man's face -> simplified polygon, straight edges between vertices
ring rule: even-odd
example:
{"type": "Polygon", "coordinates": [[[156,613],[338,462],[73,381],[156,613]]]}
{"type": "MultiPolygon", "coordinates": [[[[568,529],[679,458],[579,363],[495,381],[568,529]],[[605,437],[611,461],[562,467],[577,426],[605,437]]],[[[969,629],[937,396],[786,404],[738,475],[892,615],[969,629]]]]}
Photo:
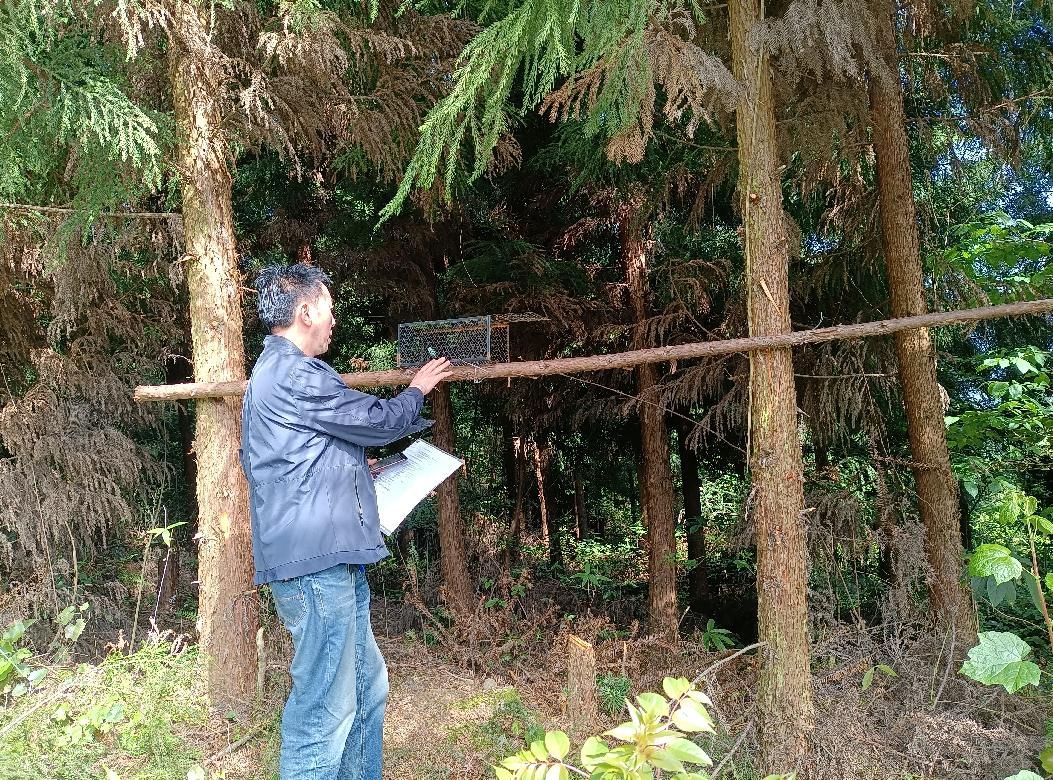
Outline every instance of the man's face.
{"type": "Polygon", "coordinates": [[[322,290],[315,301],[306,304],[306,311],[304,317],[304,323],[307,327],[312,356],[323,354],[329,349],[332,332],[336,323],[332,306],[333,302],[329,291],[323,286],[322,290]]]}

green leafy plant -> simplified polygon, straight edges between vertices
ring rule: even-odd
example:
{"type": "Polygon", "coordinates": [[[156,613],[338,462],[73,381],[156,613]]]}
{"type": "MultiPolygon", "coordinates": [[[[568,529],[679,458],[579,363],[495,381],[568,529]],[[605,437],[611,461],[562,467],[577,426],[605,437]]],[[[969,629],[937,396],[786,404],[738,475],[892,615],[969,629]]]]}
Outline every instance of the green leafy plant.
{"type": "Polygon", "coordinates": [[[713,763],[701,747],[687,737],[690,733],[713,732],[713,721],[705,707],[711,703],[708,697],[685,678],[666,678],[663,682],[664,695],[652,692],[641,693],[634,703],[625,702],[631,719],[606,732],[615,741],[610,745],[598,736],[589,737],[579,750],[580,767],[567,762],[571,744],[563,731],[547,731],[544,738],[534,741],[529,748],[503,760],[495,769],[498,780],[568,780],[571,774],[601,780],[651,780],[656,772],[667,773],[675,780],[701,780],[703,776],[695,770],[713,763]]]}
{"type": "Polygon", "coordinates": [[[893,668],[886,664],[880,663],[869,668],[864,674],[861,684],[861,690],[865,691],[871,687],[875,679],[875,675],[879,672],[889,678],[897,677],[898,675],[893,668]]]}
{"type": "Polygon", "coordinates": [[[0,637],[0,684],[4,684],[3,692],[17,698],[25,694],[32,683],[30,678],[34,671],[25,663],[33,653],[26,647],[21,645],[25,632],[36,620],[25,621],[15,620],[0,637]]]}
{"type": "Polygon", "coordinates": [[[1008,693],[1013,693],[1029,684],[1038,685],[1040,679],[1041,671],[1035,663],[1026,659],[1031,652],[1031,647],[1016,635],[1010,632],[989,631],[978,634],[979,644],[971,649],[966,660],[961,669],[962,674],[984,684],[993,685],[1002,685],[1008,693]]]}
{"type": "Polygon", "coordinates": [[[630,679],[623,675],[600,675],[597,679],[597,694],[600,705],[609,715],[613,716],[622,711],[631,691],[632,684],[630,679]]]}
{"type": "Polygon", "coordinates": [[[728,630],[717,626],[712,618],[707,621],[706,627],[702,634],[701,639],[704,648],[711,652],[721,652],[737,645],[737,641],[732,633],[728,630]]]}

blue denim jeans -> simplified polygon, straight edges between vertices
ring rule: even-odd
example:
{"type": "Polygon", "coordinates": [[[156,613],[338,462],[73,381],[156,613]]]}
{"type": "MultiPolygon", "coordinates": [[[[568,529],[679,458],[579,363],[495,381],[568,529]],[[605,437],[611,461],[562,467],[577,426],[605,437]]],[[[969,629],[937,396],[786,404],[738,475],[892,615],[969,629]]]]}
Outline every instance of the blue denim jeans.
{"type": "Polygon", "coordinates": [[[372,632],[370,620],[370,593],[363,566],[342,564],[320,572],[270,584],[277,612],[292,635],[295,651],[290,670],[294,686],[282,714],[280,765],[280,780],[381,780],[383,720],[388,691],[387,669],[372,632]]]}

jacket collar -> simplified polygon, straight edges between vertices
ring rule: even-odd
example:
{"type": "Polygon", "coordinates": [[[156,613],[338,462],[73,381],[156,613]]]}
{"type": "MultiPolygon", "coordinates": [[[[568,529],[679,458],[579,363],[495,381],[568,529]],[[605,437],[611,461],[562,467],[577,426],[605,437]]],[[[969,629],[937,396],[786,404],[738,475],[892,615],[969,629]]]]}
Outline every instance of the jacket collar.
{"type": "Polygon", "coordinates": [[[264,350],[276,350],[288,354],[305,355],[295,344],[285,337],[278,335],[271,334],[264,337],[264,350]]]}

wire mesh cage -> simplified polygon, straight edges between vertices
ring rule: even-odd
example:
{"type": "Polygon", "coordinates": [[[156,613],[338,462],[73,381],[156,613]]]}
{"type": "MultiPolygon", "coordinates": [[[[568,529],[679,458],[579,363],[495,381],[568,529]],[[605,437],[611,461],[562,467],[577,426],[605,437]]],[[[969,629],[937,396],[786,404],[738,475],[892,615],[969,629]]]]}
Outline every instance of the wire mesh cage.
{"type": "Polygon", "coordinates": [[[405,368],[419,367],[429,360],[439,357],[445,357],[455,364],[477,364],[509,361],[509,326],[510,322],[538,321],[546,318],[530,313],[517,314],[489,315],[423,322],[401,323],[398,328],[398,366],[405,368]]]}

